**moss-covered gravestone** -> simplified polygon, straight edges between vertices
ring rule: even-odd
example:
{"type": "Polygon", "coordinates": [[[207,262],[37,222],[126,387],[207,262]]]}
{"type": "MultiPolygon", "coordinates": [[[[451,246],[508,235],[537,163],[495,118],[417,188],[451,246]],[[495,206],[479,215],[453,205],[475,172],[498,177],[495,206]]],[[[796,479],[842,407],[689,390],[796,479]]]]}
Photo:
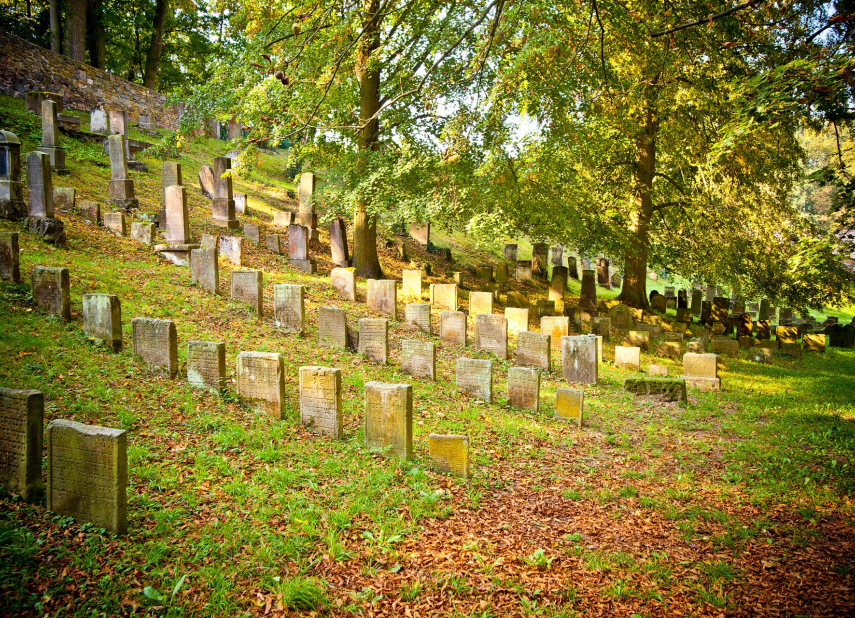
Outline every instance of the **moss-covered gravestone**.
{"type": "Polygon", "coordinates": [[[18,493],[24,500],[33,500],[43,492],[43,484],[41,479],[42,459],[44,398],[41,392],[34,390],[16,390],[0,388],[0,483],[10,492],[18,493]]]}
{"type": "Polygon", "coordinates": [[[368,448],[388,449],[390,455],[399,459],[406,460],[412,458],[412,386],[405,384],[389,384],[378,382],[366,382],[364,389],[365,425],[365,443],[368,448]]]}

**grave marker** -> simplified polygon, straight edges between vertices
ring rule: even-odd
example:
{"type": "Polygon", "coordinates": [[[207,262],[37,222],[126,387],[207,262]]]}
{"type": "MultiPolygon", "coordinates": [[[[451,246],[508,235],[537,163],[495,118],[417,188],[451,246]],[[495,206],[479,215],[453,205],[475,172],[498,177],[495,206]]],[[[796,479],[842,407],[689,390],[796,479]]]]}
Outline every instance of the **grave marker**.
{"type": "Polygon", "coordinates": [[[570,421],[575,422],[578,427],[582,427],[583,414],[584,391],[576,389],[564,388],[556,388],[555,413],[556,418],[563,419],[570,421]]]}
{"type": "Polygon", "coordinates": [[[344,298],[352,301],[356,301],[356,286],[355,269],[351,268],[344,268],[339,267],[331,269],[331,282],[333,286],[344,298]]]}
{"type": "Polygon", "coordinates": [[[488,360],[464,358],[458,358],[456,365],[456,385],[459,392],[482,400],[488,403],[492,403],[492,361],[488,360]]]}
{"type": "Polygon", "coordinates": [[[507,360],[507,349],[508,329],[507,320],[503,315],[482,313],[475,316],[475,334],[473,342],[473,348],[487,351],[495,354],[498,359],[503,360],[507,360]]]}
{"type": "Polygon", "coordinates": [[[596,317],[591,319],[591,329],[592,333],[602,337],[604,341],[608,341],[610,337],[611,323],[611,318],[607,317],[596,317]]]}
{"type": "Polygon", "coordinates": [[[141,357],[152,373],[165,375],[173,379],[178,370],[177,339],[177,332],[175,323],[169,320],[163,320],[139,317],[132,319],[132,338],[134,354],[141,357]]]}
{"type": "Polygon", "coordinates": [[[717,354],[708,354],[686,353],[683,357],[683,365],[684,379],[688,386],[696,387],[702,390],[716,390],[720,389],[720,380],[717,373],[718,369],[717,354]]]}
{"type": "Polygon", "coordinates": [[[537,369],[533,369],[521,367],[510,367],[508,370],[508,391],[510,406],[521,409],[526,409],[535,412],[539,411],[540,377],[540,373],[537,369]]]}
{"type": "Polygon", "coordinates": [[[348,349],[348,331],[345,312],[340,309],[332,307],[319,307],[318,312],[318,321],[319,341],[320,345],[330,347],[344,349],[348,349]]]}
{"type": "Polygon", "coordinates": [[[540,332],[551,336],[551,349],[556,350],[561,350],[561,339],[569,335],[570,329],[570,318],[561,316],[545,316],[540,319],[540,332]]]}
{"type": "Polygon", "coordinates": [[[436,347],[433,342],[421,341],[406,339],[402,341],[401,367],[403,373],[417,377],[424,377],[432,380],[436,380],[436,347]]]}
{"type": "Polygon", "coordinates": [[[90,201],[81,201],[78,205],[78,213],[86,221],[95,225],[101,225],[102,222],[100,205],[98,202],[90,201]]]}
{"type": "Polygon", "coordinates": [[[593,384],[597,383],[598,367],[597,342],[596,337],[586,335],[584,336],[565,336],[561,338],[562,366],[562,373],[565,380],[572,382],[589,383],[593,384]]]}
{"type": "Polygon", "coordinates": [[[256,245],[260,244],[260,229],[258,225],[250,224],[247,223],[243,225],[244,237],[248,239],[256,245]]]}
{"type": "Polygon", "coordinates": [[[231,272],[231,298],[237,300],[247,303],[255,312],[259,320],[263,317],[263,275],[262,271],[256,270],[236,270],[231,272]]]}
{"type": "MultiPolygon", "coordinates": [[[[240,223],[236,218],[234,197],[231,174],[231,159],[227,157],[216,157],[212,172],[212,221],[214,225],[233,229],[240,228],[240,223]]],[[[200,170],[200,181],[203,173],[200,170]]]]}
{"type": "Polygon", "coordinates": [[[151,223],[136,221],[131,222],[131,238],[136,241],[147,246],[150,246],[154,244],[156,239],[156,228],[155,224],[151,223]]]}
{"type": "Polygon", "coordinates": [[[824,334],[805,334],[802,339],[803,350],[824,353],[826,348],[826,338],[824,334]]]}
{"type": "Polygon", "coordinates": [[[438,472],[453,475],[467,479],[470,475],[469,440],[467,436],[429,434],[429,455],[434,469],[438,472]]]}
{"type": "Polygon", "coordinates": [[[365,443],[367,448],[388,449],[391,456],[405,461],[412,457],[412,386],[407,384],[389,384],[373,381],[366,383],[364,388],[365,412],[365,443]]]}
{"type": "Polygon", "coordinates": [[[521,282],[530,281],[532,280],[532,261],[518,261],[516,264],[515,275],[516,279],[521,282]]]}
{"type": "Polygon", "coordinates": [[[277,255],[281,255],[282,251],[281,239],[280,235],[276,234],[268,234],[266,237],[266,243],[268,250],[277,255]]]}
{"type": "Polygon", "coordinates": [[[215,248],[201,248],[191,250],[190,257],[191,280],[206,291],[212,294],[219,294],[219,273],[218,250],[215,248]]]}
{"type": "Polygon", "coordinates": [[[429,304],[407,304],[405,308],[405,324],[429,335],[431,334],[431,313],[429,304]]]}
{"type": "Polygon", "coordinates": [[[41,391],[0,388],[0,483],[10,492],[17,493],[26,501],[33,501],[41,496],[44,488],[41,478],[44,416],[44,397],[41,391]]]}
{"type": "Polygon", "coordinates": [[[530,307],[530,302],[527,294],[519,292],[509,291],[507,294],[507,298],[506,307],[519,308],[528,310],[530,307]]]}
{"type": "Polygon", "coordinates": [[[64,320],[71,320],[69,271],[65,268],[57,268],[34,266],[32,276],[32,296],[35,304],[41,308],[49,315],[57,316],[64,320]]]}
{"type": "Polygon", "coordinates": [[[635,324],[633,314],[629,307],[619,304],[610,309],[609,313],[611,320],[610,327],[620,331],[628,331],[633,329],[635,324]]]}
{"type": "Polygon", "coordinates": [[[586,269],[582,274],[582,281],[580,293],[579,306],[580,310],[591,315],[597,315],[595,275],[595,271],[586,269]]]}
{"type": "Polygon", "coordinates": [[[216,393],[221,392],[225,385],[226,370],[225,349],[225,343],[217,342],[189,341],[187,351],[187,383],[194,388],[203,388],[216,393]]]}
{"type": "Polygon", "coordinates": [[[362,355],[370,362],[385,365],[388,357],[388,320],[381,318],[363,318],[359,320],[359,338],[358,351],[362,355]]]}
{"type": "Polygon", "coordinates": [[[518,250],[518,244],[504,244],[504,258],[509,262],[513,263],[517,262],[518,250]]]}
{"type": "Polygon", "coordinates": [[[20,271],[20,261],[19,238],[18,232],[0,232],[0,278],[15,282],[21,282],[20,271]]]}
{"type": "Polygon", "coordinates": [[[516,366],[533,367],[551,371],[551,343],[549,334],[530,332],[532,331],[524,331],[519,334],[517,345],[516,360],[516,366]]]}
{"type": "Polygon", "coordinates": [[[738,358],[738,354],[739,346],[738,341],[730,339],[713,339],[710,344],[710,352],[732,358],[738,358]]]}
{"type": "Polygon", "coordinates": [[[275,284],[273,288],[274,296],[274,325],[284,332],[292,334],[303,335],[305,324],[304,310],[305,300],[305,290],[303,285],[283,284],[275,284]]]}
{"type": "Polygon", "coordinates": [[[375,312],[388,317],[392,320],[396,320],[397,302],[397,282],[394,280],[383,280],[367,279],[367,289],[366,302],[368,309],[375,312]]]}
{"type": "Polygon", "coordinates": [[[640,353],[641,349],[639,347],[619,346],[615,346],[615,367],[627,369],[636,371],[640,371],[640,353]]]}
{"type": "Polygon", "coordinates": [[[417,299],[421,300],[422,292],[422,270],[402,270],[402,295],[404,298],[417,299]]]}
{"type": "Polygon", "coordinates": [[[164,161],[162,164],[162,175],[161,179],[162,191],[162,208],[167,210],[166,188],[173,186],[183,186],[181,163],[173,161],[164,161]]]}
{"type": "Polygon", "coordinates": [[[458,295],[458,288],[457,284],[430,284],[430,303],[453,311],[457,311],[458,295]]]}
{"type": "Polygon", "coordinates": [[[234,265],[239,267],[243,265],[245,254],[243,238],[224,236],[219,238],[219,245],[218,243],[219,255],[234,265]]]}
{"type": "Polygon", "coordinates": [[[104,228],[117,236],[123,237],[128,235],[126,224],[125,214],[121,212],[115,212],[111,213],[104,213],[103,218],[104,228]]]}
{"type": "Polygon", "coordinates": [[[624,390],[632,393],[637,396],[647,397],[658,401],[667,402],[677,402],[684,406],[687,401],[686,388],[686,382],[682,379],[664,378],[638,377],[640,378],[626,378],[624,381],[624,390]]]}
{"type": "Polygon", "coordinates": [[[344,221],[341,217],[337,217],[330,222],[329,227],[331,256],[333,263],[340,267],[345,268],[350,266],[351,261],[348,248],[347,239],[346,225],[344,221]]]}
{"type": "Polygon", "coordinates": [[[529,314],[529,309],[525,309],[512,307],[505,307],[504,314],[508,322],[508,327],[509,333],[518,333],[528,330],[529,314]]]}
{"type": "Polygon", "coordinates": [[[277,353],[243,351],[238,354],[236,375],[237,389],[238,395],[249,400],[255,410],[273,418],[281,420],[284,416],[284,406],[285,402],[284,389],[284,361],[282,355],[277,353]]]}
{"type": "Polygon", "coordinates": [[[440,326],[440,339],[445,343],[465,347],[467,334],[467,317],[465,313],[457,311],[450,311],[446,310],[441,313],[440,326]]]}
{"type": "Polygon", "coordinates": [[[629,331],[625,341],[631,347],[638,347],[642,349],[647,350],[649,346],[650,334],[648,331],[634,330],[633,331],[629,331]]]}
{"type": "Polygon", "coordinates": [[[109,198],[113,205],[123,211],[127,212],[139,208],[139,200],[135,197],[134,182],[128,176],[127,147],[125,135],[116,134],[108,136],[109,154],[111,169],[111,179],[109,183],[109,198]]]}
{"type": "Polygon", "coordinates": [[[490,292],[471,292],[469,296],[469,316],[476,316],[480,314],[493,314],[493,294],[490,292]]]}
{"type": "Polygon", "coordinates": [[[98,343],[110,347],[115,351],[120,351],[122,347],[121,314],[120,302],[118,296],[109,294],[84,294],[82,300],[82,315],[84,332],[98,343]]]}
{"type": "Polygon", "coordinates": [[[547,276],[548,268],[547,262],[548,260],[548,245],[544,243],[532,243],[531,275],[534,277],[545,280],[547,276]]]}
{"type": "Polygon", "coordinates": [[[299,368],[300,415],[302,425],[317,429],[328,436],[338,439],[343,438],[343,419],[341,373],[340,369],[315,366],[305,366],[299,368]]]}

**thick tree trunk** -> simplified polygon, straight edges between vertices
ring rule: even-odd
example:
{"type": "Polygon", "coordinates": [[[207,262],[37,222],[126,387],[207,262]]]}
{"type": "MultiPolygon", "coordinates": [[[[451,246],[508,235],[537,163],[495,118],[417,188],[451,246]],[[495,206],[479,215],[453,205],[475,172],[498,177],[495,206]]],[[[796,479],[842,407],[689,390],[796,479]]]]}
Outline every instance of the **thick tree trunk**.
{"type": "Polygon", "coordinates": [[[654,212],[653,199],[653,183],[655,168],[657,120],[653,109],[648,106],[644,129],[636,138],[636,160],[634,168],[634,191],[637,208],[634,218],[629,225],[630,240],[624,256],[625,274],[619,300],[628,306],[644,309],[649,307],[646,289],[649,235],[650,223],[654,212]]]}
{"type": "MultiPolygon", "coordinates": [[[[366,0],[364,7],[366,24],[365,34],[360,52],[359,64],[361,68],[360,85],[360,119],[359,150],[362,154],[361,161],[362,171],[367,171],[368,154],[378,148],[379,121],[376,115],[380,105],[380,70],[371,64],[372,56],[379,46],[380,19],[378,15],[379,0],[366,0]]],[[[353,264],[357,275],[369,278],[382,278],[383,274],[378,258],[376,234],[377,224],[376,217],[368,214],[368,204],[360,201],[355,208],[354,228],[353,264]]]]}
{"type": "Polygon", "coordinates": [[[162,50],[163,32],[166,17],[169,10],[169,5],[168,0],[156,0],[155,12],[153,22],[153,31],[146,59],[143,80],[143,85],[148,88],[154,89],[156,81],[157,72],[162,50]]]}
{"type": "Polygon", "coordinates": [[[89,0],[88,7],[88,40],[90,65],[96,68],[105,69],[106,57],[106,32],[104,24],[103,5],[102,0],[89,0]]]}
{"type": "Polygon", "coordinates": [[[79,62],[86,62],[86,25],[88,4],[88,0],[66,0],[65,34],[63,48],[63,53],[70,58],[79,62]]]}
{"type": "Polygon", "coordinates": [[[60,17],[59,0],[50,0],[49,5],[49,15],[51,39],[51,50],[57,53],[61,53],[61,28],[60,17]]]}

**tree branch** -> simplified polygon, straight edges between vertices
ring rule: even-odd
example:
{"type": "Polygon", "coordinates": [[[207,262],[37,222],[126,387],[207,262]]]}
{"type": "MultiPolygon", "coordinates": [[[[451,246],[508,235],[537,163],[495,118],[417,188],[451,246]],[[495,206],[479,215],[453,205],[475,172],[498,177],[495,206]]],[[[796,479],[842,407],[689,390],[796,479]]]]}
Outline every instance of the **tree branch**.
{"type": "Polygon", "coordinates": [[[672,184],[682,195],[687,196],[687,192],[672,178],[668,175],[664,173],[660,172],[654,172],[654,176],[657,177],[663,178],[672,184]]]}
{"type": "Polygon", "coordinates": [[[666,30],[651,33],[651,38],[656,38],[701,25],[703,25],[738,12],[747,8],[754,8],[758,5],[762,4],[767,0],[749,0],[748,2],[730,8],[717,14],[711,15],[706,18],[690,22],[684,23],[666,30]]]}

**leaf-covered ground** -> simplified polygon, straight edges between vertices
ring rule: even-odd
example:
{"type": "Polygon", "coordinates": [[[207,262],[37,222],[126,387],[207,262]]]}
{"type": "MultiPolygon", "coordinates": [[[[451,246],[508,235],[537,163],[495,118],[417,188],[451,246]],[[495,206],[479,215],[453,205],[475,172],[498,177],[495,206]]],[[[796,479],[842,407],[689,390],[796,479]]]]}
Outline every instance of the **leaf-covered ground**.
{"type": "MultiPolygon", "coordinates": [[[[364,616],[693,616],[841,616],[855,613],[853,531],[855,350],[833,350],[800,358],[776,357],[772,365],[756,365],[742,358],[725,362],[720,393],[691,393],[687,408],[635,399],[621,391],[621,381],[633,372],[612,367],[615,340],[605,343],[600,383],[586,389],[583,429],[553,419],[555,389],[564,385],[557,352],[552,374],[544,374],[538,414],[507,406],[507,361],[494,361],[495,402],[489,405],[456,394],[453,369],[459,355],[488,358],[484,353],[438,344],[437,383],[400,374],[400,340],[425,337],[392,323],[389,366],[372,366],[354,354],[318,348],[316,310],[324,304],[347,308],[350,323],[368,315],[361,281],[356,304],[340,299],[329,283],[328,244],[313,253],[320,273],[306,276],[263,248],[249,245],[245,267],[264,269],[266,317],[259,321],[247,307],[228,299],[229,264],[221,263],[222,296],[212,296],[191,285],[188,270],[170,264],[128,238],[119,239],[63,211],[70,241],[66,250],[49,247],[11,222],[0,222],[0,230],[20,230],[24,280],[35,265],[67,266],[71,275],[73,320],[65,325],[34,308],[27,284],[0,283],[0,386],[43,390],[46,421],[62,418],[129,430],[129,535],[116,538],[2,493],[0,500],[0,611],[5,616],[279,616],[305,613],[364,616]],[[79,314],[82,293],[111,292],[121,296],[125,347],[130,348],[130,319],[140,316],[174,319],[183,363],[187,340],[226,341],[230,381],[238,351],[281,351],[286,361],[287,418],[281,422],[258,416],[236,398],[232,382],[222,398],[188,388],[181,373],[176,381],[150,376],[129,349],[117,354],[94,348],[82,333],[79,314]],[[369,380],[414,384],[414,460],[403,465],[362,447],[362,387],[369,380]],[[297,368],[312,364],[342,368],[346,435],[340,442],[311,433],[299,426],[297,368]],[[426,437],[431,432],[469,435],[475,474],[467,481],[440,475],[430,469],[426,437]],[[303,338],[281,334],[272,324],[272,285],[281,282],[305,284],[308,331],[303,338]]],[[[271,207],[288,203],[282,156],[264,156],[260,170],[235,182],[248,195],[251,214],[242,219],[273,233],[271,207]]],[[[55,184],[77,187],[81,198],[105,201],[109,169],[99,148],[70,142],[71,174],[55,184]]],[[[197,191],[197,168],[225,150],[223,142],[191,143],[182,159],[194,234],[221,232],[208,224],[209,204],[197,191]]],[[[435,274],[423,283],[450,281],[451,272],[498,256],[502,240],[480,250],[460,235],[442,231],[443,243],[459,247],[451,264],[408,244],[413,260],[433,263],[435,274]]],[[[159,161],[148,158],[150,173],[133,173],[143,212],[155,213],[160,199],[159,161]]],[[[409,265],[384,248],[381,263],[391,278],[409,265]]],[[[655,361],[679,376],[680,363],[643,353],[643,368],[655,361]]],[[[477,284],[467,271],[460,307],[477,284]]],[[[20,132],[27,118],[4,99],[17,123],[20,132]]],[[[545,286],[528,286],[533,298],[546,298],[545,286]]],[[[24,150],[39,136],[32,129],[24,150]]],[[[575,303],[578,285],[566,297],[575,303]]]]}

